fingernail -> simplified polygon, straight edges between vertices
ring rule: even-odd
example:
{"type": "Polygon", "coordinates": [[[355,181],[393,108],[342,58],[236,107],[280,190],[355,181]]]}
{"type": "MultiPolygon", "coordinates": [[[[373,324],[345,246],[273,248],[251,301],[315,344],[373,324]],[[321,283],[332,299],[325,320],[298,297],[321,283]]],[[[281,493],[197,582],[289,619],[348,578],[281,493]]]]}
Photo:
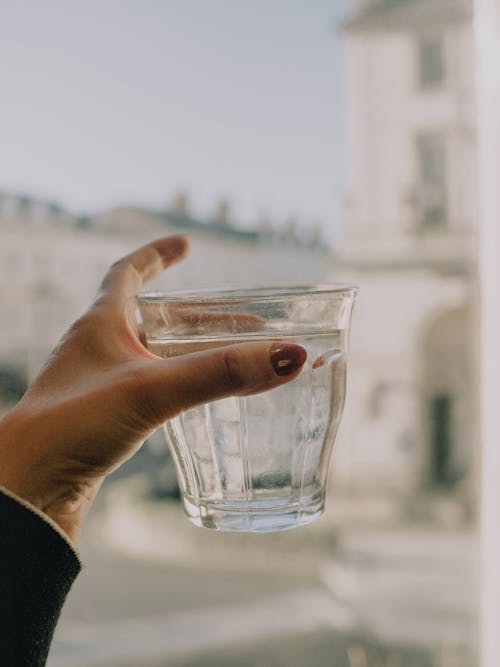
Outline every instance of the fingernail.
{"type": "Polygon", "coordinates": [[[161,255],[164,262],[168,263],[175,259],[179,258],[185,254],[189,247],[189,240],[184,236],[174,236],[163,240],[158,244],[157,248],[161,255]]]}
{"type": "Polygon", "coordinates": [[[278,376],[283,376],[291,374],[301,367],[304,363],[307,357],[307,351],[302,347],[297,345],[283,344],[275,344],[270,349],[270,359],[275,372],[278,376]]]}

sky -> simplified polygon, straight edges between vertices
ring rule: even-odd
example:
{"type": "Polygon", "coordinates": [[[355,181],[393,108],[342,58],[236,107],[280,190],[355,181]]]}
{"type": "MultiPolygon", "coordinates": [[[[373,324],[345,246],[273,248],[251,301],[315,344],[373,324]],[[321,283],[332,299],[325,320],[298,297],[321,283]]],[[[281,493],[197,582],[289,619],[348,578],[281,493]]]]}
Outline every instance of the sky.
{"type": "Polygon", "coordinates": [[[138,204],[164,208],[178,191],[188,191],[194,214],[208,216],[222,196],[230,200],[233,219],[244,227],[265,216],[278,225],[294,215],[302,226],[322,224],[329,237],[339,221],[342,192],[342,127],[343,85],[342,40],[338,29],[351,0],[88,0],[81,2],[62,0],[0,0],[0,190],[23,192],[57,201],[78,213],[90,213],[119,204],[138,204]]]}

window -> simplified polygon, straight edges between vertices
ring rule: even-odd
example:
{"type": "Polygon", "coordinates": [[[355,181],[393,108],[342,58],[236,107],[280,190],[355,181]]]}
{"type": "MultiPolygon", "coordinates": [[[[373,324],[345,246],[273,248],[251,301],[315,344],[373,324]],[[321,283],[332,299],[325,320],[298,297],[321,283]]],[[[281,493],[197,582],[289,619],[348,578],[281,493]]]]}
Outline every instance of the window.
{"type": "Polygon", "coordinates": [[[444,82],[445,74],[444,67],[443,48],[442,39],[438,37],[425,37],[420,40],[418,47],[419,69],[419,87],[423,90],[435,89],[440,87],[444,82]]]}
{"type": "Polygon", "coordinates": [[[449,395],[441,395],[431,398],[429,406],[431,431],[430,435],[431,445],[431,481],[438,486],[442,487],[451,483],[454,479],[453,473],[451,467],[451,450],[452,446],[451,427],[452,397],[449,395]]]}
{"type": "Polygon", "coordinates": [[[431,132],[418,135],[416,144],[417,154],[417,194],[416,201],[418,226],[426,228],[446,225],[447,213],[446,161],[445,142],[444,137],[439,133],[431,132]]]}

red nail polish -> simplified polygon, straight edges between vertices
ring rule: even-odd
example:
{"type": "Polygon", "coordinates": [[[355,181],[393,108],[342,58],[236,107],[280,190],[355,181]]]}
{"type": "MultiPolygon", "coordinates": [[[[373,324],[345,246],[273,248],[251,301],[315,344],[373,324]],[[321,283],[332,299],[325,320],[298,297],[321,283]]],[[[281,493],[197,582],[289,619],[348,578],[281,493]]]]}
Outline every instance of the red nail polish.
{"type": "Polygon", "coordinates": [[[307,357],[306,349],[300,346],[292,344],[274,344],[270,350],[270,359],[275,372],[278,376],[285,376],[293,373],[303,365],[307,357]]]}
{"type": "Polygon", "coordinates": [[[157,249],[161,256],[164,264],[167,265],[185,255],[189,247],[188,239],[184,236],[172,236],[162,240],[157,244],[157,249]]]}

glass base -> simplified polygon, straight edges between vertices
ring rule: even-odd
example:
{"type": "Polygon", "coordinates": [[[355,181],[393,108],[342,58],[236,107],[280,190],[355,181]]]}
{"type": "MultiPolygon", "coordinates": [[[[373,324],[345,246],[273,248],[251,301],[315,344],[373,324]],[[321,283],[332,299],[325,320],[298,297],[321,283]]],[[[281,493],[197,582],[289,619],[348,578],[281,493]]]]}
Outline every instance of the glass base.
{"type": "Polygon", "coordinates": [[[273,532],[286,530],[306,525],[320,516],[324,509],[324,494],[298,500],[281,500],[241,501],[224,504],[220,502],[202,502],[198,505],[184,497],[184,509],[190,521],[196,526],[221,531],[244,532],[273,532]]]}

